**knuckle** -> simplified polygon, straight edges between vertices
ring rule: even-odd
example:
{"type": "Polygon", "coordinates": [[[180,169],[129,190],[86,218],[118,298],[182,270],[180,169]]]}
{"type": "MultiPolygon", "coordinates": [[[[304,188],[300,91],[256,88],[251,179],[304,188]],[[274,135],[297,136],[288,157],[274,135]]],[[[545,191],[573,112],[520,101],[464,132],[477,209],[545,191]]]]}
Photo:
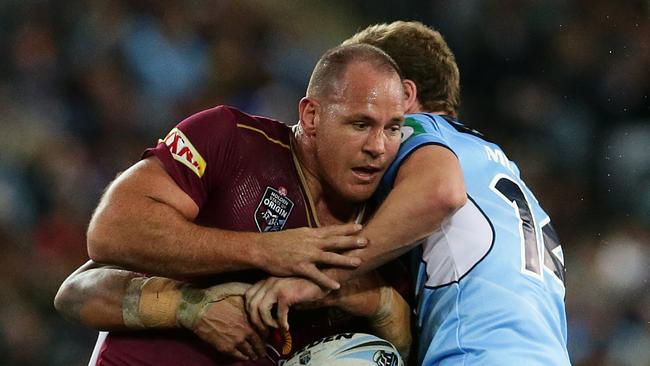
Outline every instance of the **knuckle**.
{"type": "Polygon", "coordinates": [[[236,344],[241,344],[245,342],[246,341],[246,337],[245,333],[238,333],[234,338],[235,345],[236,344]]]}
{"type": "Polygon", "coordinates": [[[277,298],[278,302],[278,304],[283,303],[281,304],[285,304],[287,301],[289,297],[288,294],[287,295],[284,291],[279,293],[277,298]]]}
{"type": "Polygon", "coordinates": [[[304,274],[308,272],[309,272],[309,263],[305,262],[301,262],[297,264],[297,269],[299,273],[304,274]]]}
{"type": "Polygon", "coordinates": [[[233,353],[236,349],[234,345],[235,344],[228,344],[224,345],[221,345],[221,347],[217,347],[221,352],[228,353],[233,353]]]}

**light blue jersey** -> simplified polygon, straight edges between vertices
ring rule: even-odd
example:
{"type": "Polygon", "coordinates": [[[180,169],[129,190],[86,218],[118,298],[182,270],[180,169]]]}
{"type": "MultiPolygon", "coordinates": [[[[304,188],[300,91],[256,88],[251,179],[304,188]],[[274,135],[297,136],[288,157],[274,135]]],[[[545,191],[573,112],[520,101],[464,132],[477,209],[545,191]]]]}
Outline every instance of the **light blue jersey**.
{"type": "Polygon", "coordinates": [[[421,145],[434,144],[449,148],[458,158],[463,172],[468,198],[467,204],[444,223],[442,229],[424,241],[416,254],[418,263],[417,286],[418,361],[423,365],[527,365],[569,365],[566,334],[564,271],[562,250],[549,218],[520,177],[518,167],[509,160],[498,146],[481,138],[480,134],[446,117],[427,114],[415,114],[407,116],[403,131],[403,142],[397,157],[382,180],[382,191],[392,188],[397,170],[406,157],[421,145]]]}

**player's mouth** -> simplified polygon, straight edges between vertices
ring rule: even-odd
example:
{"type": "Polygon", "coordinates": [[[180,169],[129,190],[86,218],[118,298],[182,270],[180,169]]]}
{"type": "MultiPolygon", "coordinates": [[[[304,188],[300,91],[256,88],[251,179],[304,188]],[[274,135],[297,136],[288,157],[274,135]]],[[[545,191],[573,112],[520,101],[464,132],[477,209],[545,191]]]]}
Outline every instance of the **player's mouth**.
{"type": "Polygon", "coordinates": [[[374,181],[380,176],[383,171],[383,169],[376,165],[369,165],[365,166],[357,167],[352,168],[353,173],[357,179],[365,183],[370,183],[374,181]]]}

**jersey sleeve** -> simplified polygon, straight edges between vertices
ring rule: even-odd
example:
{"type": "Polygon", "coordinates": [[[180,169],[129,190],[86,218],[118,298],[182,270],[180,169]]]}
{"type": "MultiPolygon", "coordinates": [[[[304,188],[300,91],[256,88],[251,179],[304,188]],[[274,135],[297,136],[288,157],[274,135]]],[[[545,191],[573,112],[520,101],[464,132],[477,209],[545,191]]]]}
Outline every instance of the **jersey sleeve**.
{"type": "Polygon", "coordinates": [[[415,151],[420,147],[427,145],[437,145],[445,147],[453,151],[450,147],[440,130],[434,117],[424,114],[408,115],[402,128],[402,140],[400,148],[394,161],[389,167],[383,177],[379,189],[379,197],[384,198],[392,188],[399,168],[404,161],[415,151]]]}
{"type": "Polygon", "coordinates": [[[236,123],[233,113],[226,107],[220,106],[215,108],[203,111],[189,117],[178,124],[154,147],[146,150],[143,154],[143,159],[154,155],[161,161],[166,171],[180,188],[192,198],[200,209],[204,205],[211,190],[219,186],[219,179],[227,176],[228,164],[236,154],[237,145],[235,136],[236,130],[236,123]]]}

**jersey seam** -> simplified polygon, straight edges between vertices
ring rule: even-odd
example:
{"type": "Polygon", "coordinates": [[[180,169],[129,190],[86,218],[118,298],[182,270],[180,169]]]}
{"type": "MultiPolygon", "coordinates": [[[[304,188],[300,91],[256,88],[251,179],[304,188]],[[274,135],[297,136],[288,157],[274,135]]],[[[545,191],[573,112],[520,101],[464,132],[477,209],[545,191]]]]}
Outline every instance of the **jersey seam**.
{"type": "MultiPolygon", "coordinates": [[[[424,288],[432,289],[434,290],[446,287],[451,285],[455,283],[459,283],[463,279],[477,266],[489,255],[493,248],[496,238],[496,234],[493,223],[484,211],[472,197],[468,192],[466,197],[473,202],[476,207],[485,218],[490,226],[492,234],[492,241],[488,250],[465,274],[461,276],[457,279],[437,286],[430,286],[424,285],[424,288]]],[[[427,263],[422,256],[421,261],[426,266],[427,263]]],[[[428,273],[425,272],[426,278],[428,282],[429,277],[428,273]]]]}
{"type": "MultiPolygon", "coordinates": [[[[458,348],[464,355],[463,358],[463,364],[465,364],[465,359],[467,352],[464,348],[462,344],[461,337],[461,315],[460,317],[461,298],[462,292],[460,288],[458,268],[456,263],[456,259],[452,254],[450,256],[453,262],[455,276],[457,279],[458,285],[459,287],[456,298],[456,305],[455,310],[458,327],[457,325],[456,330],[456,340],[458,348]]],[[[442,229],[445,239],[445,244],[448,248],[448,252],[451,253],[449,245],[449,241],[447,238],[447,232],[444,228],[444,225],[442,225],[442,229]]]]}
{"type": "Polygon", "coordinates": [[[238,128],[242,128],[250,130],[258,133],[262,135],[269,141],[285,148],[290,150],[290,146],[277,139],[275,139],[269,136],[266,132],[262,130],[245,124],[239,123],[235,124],[238,128]]]}

